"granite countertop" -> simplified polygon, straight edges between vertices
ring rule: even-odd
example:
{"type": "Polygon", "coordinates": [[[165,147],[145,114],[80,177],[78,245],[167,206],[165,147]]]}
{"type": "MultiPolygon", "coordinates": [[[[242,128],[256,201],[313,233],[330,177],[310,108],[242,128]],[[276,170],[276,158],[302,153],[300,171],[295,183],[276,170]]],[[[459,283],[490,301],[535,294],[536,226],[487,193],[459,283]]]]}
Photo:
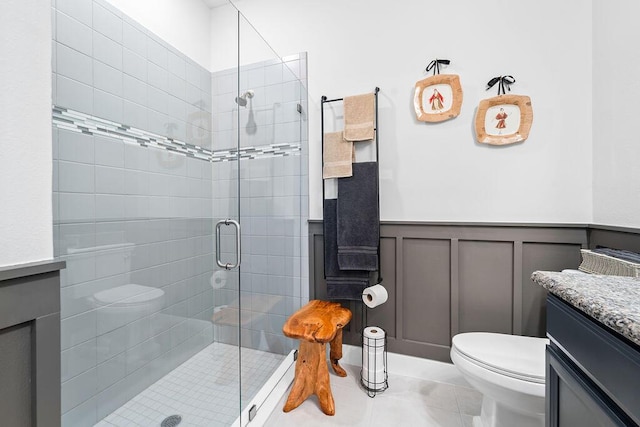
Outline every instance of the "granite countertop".
{"type": "Polygon", "coordinates": [[[640,279],[627,277],[540,271],[535,271],[531,279],[552,293],[588,315],[597,321],[614,330],[640,346],[640,279]]]}

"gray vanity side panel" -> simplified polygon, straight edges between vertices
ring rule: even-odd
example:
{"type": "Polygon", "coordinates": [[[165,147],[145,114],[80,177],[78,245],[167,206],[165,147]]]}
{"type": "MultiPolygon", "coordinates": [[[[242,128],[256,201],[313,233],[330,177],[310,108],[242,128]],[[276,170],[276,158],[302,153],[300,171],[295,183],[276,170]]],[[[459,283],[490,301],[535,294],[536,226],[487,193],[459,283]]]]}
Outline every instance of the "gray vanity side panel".
{"type": "Polygon", "coordinates": [[[60,269],[65,267],[65,262],[50,262],[34,263],[0,269],[0,353],[6,353],[3,357],[10,357],[12,351],[18,351],[16,358],[22,364],[18,367],[0,356],[0,413],[2,417],[2,425],[20,426],[25,425],[41,427],[59,427],[61,422],[60,389],[60,269]],[[20,339],[13,338],[13,330],[20,330],[20,339]],[[4,351],[8,347],[11,351],[4,351]]]}
{"type": "Polygon", "coordinates": [[[60,311],[59,284],[59,272],[54,273],[38,274],[34,276],[22,277],[0,282],[0,329],[32,320],[44,315],[60,311]]]}
{"type": "Polygon", "coordinates": [[[0,331],[0,377],[2,381],[0,388],[0,413],[2,417],[2,425],[19,427],[32,425],[32,404],[31,400],[32,388],[30,378],[31,368],[31,337],[32,333],[31,322],[19,324],[0,331]]]}
{"type": "Polygon", "coordinates": [[[61,410],[59,401],[61,397],[60,376],[61,357],[60,346],[60,313],[57,312],[35,319],[32,343],[34,347],[32,355],[35,362],[32,377],[34,405],[33,406],[33,417],[38,427],[54,427],[60,425],[61,410]]]}

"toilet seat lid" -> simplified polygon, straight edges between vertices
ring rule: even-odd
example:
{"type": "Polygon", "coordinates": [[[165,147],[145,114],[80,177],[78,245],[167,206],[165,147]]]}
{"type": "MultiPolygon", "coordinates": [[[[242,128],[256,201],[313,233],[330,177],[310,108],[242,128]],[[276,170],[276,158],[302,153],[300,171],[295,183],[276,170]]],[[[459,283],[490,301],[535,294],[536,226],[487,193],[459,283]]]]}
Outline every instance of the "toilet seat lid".
{"type": "Polygon", "coordinates": [[[160,289],[134,284],[128,284],[97,292],[94,296],[96,301],[103,305],[111,305],[124,306],[137,305],[151,301],[164,295],[164,291],[160,289]]]}
{"type": "Polygon", "coordinates": [[[475,332],[459,334],[453,337],[452,344],[453,349],[471,361],[485,368],[504,375],[526,381],[541,383],[545,382],[545,349],[549,339],[493,333],[475,332]]]}

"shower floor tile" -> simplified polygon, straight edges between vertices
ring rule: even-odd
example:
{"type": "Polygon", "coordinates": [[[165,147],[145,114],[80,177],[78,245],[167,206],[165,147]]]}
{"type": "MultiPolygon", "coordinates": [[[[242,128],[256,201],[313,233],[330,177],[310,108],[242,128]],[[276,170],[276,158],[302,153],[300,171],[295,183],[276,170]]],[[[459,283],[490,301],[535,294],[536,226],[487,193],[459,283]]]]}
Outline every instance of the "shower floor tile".
{"type": "MultiPolygon", "coordinates": [[[[159,426],[166,417],[174,414],[183,417],[179,427],[205,427],[230,426],[238,416],[240,411],[240,403],[238,373],[238,347],[214,342],[99,422],[96,427],[159,426]]],[[[242,401],[243,405],[250,401],[285,358],[285,356],[246,348],[242,348],[242,401]]]]}

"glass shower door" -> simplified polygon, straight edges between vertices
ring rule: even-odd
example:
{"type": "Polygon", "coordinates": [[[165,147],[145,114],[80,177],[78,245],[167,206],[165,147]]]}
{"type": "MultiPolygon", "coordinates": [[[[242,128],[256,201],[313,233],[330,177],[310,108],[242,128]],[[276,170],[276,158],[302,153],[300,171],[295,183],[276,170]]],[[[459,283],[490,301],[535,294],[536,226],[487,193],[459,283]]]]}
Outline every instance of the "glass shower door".
{"type": "Polygon", "coordinates": [[[293,355],[297,343],[283,335],[282,327],[287,317],[301,306],[302,264],[307,262],[301,249],[308,244],[303,236],[307,224],[302,219],[307,203],[302,191],[306,186],[305,178],[306,130],[305,110],[306,92],[300,78],[306,67],[306,54],[298,54],[281,59],[243,15],[239,13],[239,81],[234,122],[237,127],[239,182],[238,189],[240,222],[242,231],[240,246],[241,259],[239,288],[240,298],[240,377],[241,425],[245,425],[256,416],[265,417],[272,409],[265,401],[294,360],[293,355]]]}

